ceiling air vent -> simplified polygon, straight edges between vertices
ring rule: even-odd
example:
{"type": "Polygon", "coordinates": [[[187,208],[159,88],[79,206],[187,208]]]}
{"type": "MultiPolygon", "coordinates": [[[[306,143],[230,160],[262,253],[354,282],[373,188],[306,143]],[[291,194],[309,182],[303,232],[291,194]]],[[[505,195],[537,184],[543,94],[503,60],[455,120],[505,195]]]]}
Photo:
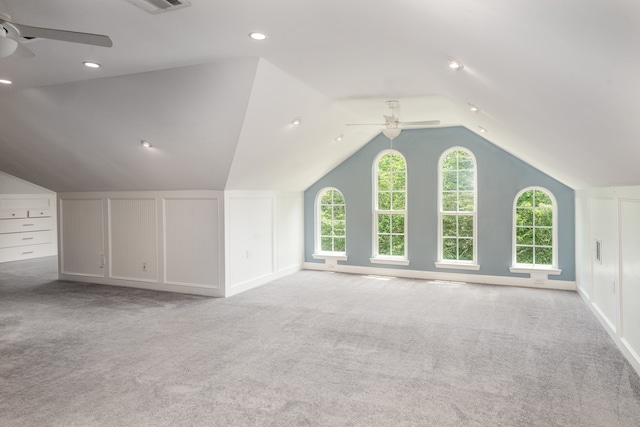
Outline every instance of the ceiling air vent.
{"type": "Polygon", "coordinates": [[[144,10],[152,14],[170,11],[192,5],[186,0],[126,0],[144,10]]]}

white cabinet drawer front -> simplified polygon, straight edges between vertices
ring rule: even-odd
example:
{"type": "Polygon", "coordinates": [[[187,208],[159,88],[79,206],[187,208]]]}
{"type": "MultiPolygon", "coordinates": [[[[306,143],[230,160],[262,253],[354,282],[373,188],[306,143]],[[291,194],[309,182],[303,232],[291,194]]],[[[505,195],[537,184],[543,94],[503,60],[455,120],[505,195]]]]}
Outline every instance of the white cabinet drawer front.
{"type": "Polygon", "coordinates": [[[5,233],[28,232],[34,231],[49,230],[53,229],[53,219],[49,217],[47,218],[32,218],[12,220],[0,220],[0,233],[5,233]]]}
{"type": "Polygon", "coordinates": [[[26,218],[27,216],[27,210],[25,209],[4,209],[0,210],[0,219],[9,219],[26,218]]]}
{"type": "Polygon", "coordinates": [[[29,209],[28,212],[28,217],[31,218],[47,217],[51,217],[53,212],[52,209],[29,209]]]}
{"type": "Polygon", "coordinates": [[[54,251],[53,244],[48,243],[46,244],[5,248],[0,248],[0,262],[27,259],[46,256],[54,255],[54,251]]]}
{"type": "Polygon", "coordinates": [[[30,245],[34,245],[53,242],[53,231],[35,231],[37,232],[17,233],[0,234],[0,248],[12,247],[30,245]]]}

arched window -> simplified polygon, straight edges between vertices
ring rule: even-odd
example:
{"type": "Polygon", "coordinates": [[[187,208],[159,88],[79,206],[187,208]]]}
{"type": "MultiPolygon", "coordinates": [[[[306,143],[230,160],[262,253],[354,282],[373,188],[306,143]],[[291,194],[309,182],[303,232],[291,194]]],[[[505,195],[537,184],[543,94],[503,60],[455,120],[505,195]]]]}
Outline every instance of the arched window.
{"type": "Polygon", "coordinates": [[[321,254],[345,254],[346,250],[346,209],[345,200],[342,193],[338,190],[334,188],[327,188],[319,191],[316,201],[317,208],[316,221],[316,253],[321,254]]]}
{"type": "Polygon", "coordinates": [[[455,147],[443,153],[439,162],[439,242],[437,267],[452,268],[479,269],[476,263],[476,231],[477,227],[476,214],[476,161],[472,153],[462,147],[455,147]]]}
{"type": "Polygon", "coordinates": [[[557,230],[556,223],[557,219],[555,198],[548,190],[538,187],[530,187],[521,191],[516,197],[514,203],[514,248],[513,252],[514,264],[519,265],[544,266],[557,266],[557,230]]]}
{"type": "Polygon", "coordinates": [[[407,170],[405,158],[398,152],[394,150],[384,150],[379,154],[374,163],[374,219],[373,223],[374,253],[371,262],[408,264],[407,257],[407,223],[406,219],[407,213],[407,170]]]}

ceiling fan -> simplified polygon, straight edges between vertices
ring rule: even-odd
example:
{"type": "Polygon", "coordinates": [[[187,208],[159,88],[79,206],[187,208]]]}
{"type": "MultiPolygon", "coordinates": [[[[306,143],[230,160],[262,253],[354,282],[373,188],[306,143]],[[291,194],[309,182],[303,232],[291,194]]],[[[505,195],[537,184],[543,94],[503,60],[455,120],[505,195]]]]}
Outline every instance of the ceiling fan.
{"type": "Polygon", "coordinates": [[[367,124],[347,124],[347,126],[358,126],[362,125],[367,126],[385,126],[382,132],[387,137],[392,140],[401,133],[401,128],[407,126],[431,126],[440,124],[439,120],[420,121],[402,122],[395,114],[395,109],[399,107],[399,102],[396,100],[389,100],[385,102],[391,110],[391,115],[382,115],[385,119],[385,123],[367,124]]]}
{"type": "Polygon", "coordinates": [[[0,58],[6,57],[13,54],[17,51],[23,56],[34,56],[30,50],[19,43],[20,39],[24,39],[43,38],[106,47],[110,47],[114,44],[108,36],[88,33],[37,27],[30,26],[12,22],[10,16],[0,13],[0,58]]]}

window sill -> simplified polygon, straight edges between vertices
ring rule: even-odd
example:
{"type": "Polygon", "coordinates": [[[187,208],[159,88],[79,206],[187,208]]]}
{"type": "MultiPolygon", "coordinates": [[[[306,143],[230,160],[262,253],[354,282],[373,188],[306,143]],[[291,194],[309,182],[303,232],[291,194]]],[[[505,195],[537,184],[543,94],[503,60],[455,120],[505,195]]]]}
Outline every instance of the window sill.
{"type": "Polygon", "coordinates": [[[517,265],[510,266],[509,269],[511,273],[515,273],[532,274],[539,273],[551,275],[560,275],[563,270],[550,266],[538,266],[522,264],[515,264],[517,265]]]}
{"type": "Polygon", "coordinates": [[[380,264],[397,265],[408,266],[410,262],[408,259],[401,258],[381,257],[374,257],[369,259],[372,264],[380,264]]]}
{"type": "Polygon", "coordinates": [[[463,262],[443,261],[435,262],[435,267],[438,268],[451,269],[470,270],[477,271],[480,269],[480,265],[472,262],[463,262]]]}

